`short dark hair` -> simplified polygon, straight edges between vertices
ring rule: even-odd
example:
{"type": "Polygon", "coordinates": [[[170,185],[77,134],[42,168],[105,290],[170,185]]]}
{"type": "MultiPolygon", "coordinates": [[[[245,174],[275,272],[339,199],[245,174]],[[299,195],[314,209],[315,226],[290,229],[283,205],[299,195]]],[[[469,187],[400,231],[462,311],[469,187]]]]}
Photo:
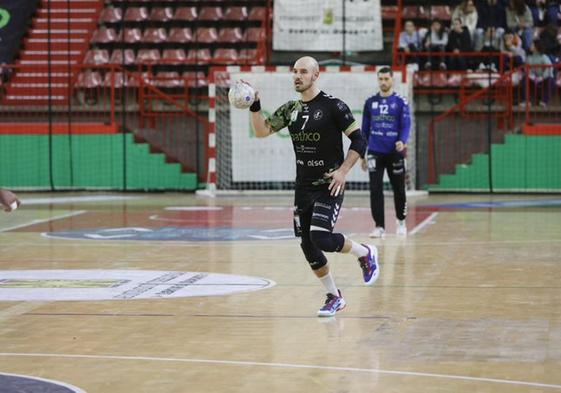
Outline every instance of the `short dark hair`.
{"type": "Polygon", "coordinates": [[[391,77],[393,77],[393,72],[391,68],[386,66],[385,66],[381,68],[380,68],[377,73],[378,75],[381,74],[390,74],[391,77]]]}

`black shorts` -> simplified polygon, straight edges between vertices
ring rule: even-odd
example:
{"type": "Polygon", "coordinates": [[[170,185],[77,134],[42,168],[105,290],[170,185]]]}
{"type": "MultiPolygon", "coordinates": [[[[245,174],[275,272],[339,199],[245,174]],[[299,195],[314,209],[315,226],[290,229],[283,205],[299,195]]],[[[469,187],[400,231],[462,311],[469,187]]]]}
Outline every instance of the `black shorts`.
{"type": "Polygon", "coordinates": [[[295,194],[294,210],[295,216],[295,235],[300,237],[302,233],[307,233],[311,230],[320,230],[332,232],[339,215],[342,205],[344,197],[344,192],[335,197],[330,195],[330,191],[327,185],[319,187],[310,188],[297,188],[295,194]]]}

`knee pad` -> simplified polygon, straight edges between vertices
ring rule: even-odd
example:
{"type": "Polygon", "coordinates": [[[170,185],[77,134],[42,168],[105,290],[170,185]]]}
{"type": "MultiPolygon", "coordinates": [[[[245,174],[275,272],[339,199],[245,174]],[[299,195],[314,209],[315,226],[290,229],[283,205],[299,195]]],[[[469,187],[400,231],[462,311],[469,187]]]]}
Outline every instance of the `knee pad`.
{"type": "Polygon", "coordinates": [[[324,254],[308,240],[304,241],[304,239],[300,245],[307,261],[312,269],[313,270],[317,270],[321,268],[327,264],[327,260],[324,254]]]}
{"type": "Polygon", "coordinates": [[[343,235],[338,233],[333,233],[325,231],[318,231],[314,230],[310,232],[310,239],[313,244],[321,250],[327,252],[339,252],[343,247],[345,239],[343,235]]]}

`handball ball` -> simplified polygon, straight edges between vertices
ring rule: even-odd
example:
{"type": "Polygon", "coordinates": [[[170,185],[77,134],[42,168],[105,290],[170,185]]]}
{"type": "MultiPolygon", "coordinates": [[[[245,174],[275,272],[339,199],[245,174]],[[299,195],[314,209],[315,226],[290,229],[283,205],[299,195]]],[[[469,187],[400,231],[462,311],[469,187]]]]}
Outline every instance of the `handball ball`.
{"type": "Polygon", "coordinates": [[[253,103],[255,98],[255,92],[253,88],[249,85],[240,81],[238,81],[232,85],[229,91],[228,96],[230,104],[239,109],[246,109],[250,107],[253,103]]]}

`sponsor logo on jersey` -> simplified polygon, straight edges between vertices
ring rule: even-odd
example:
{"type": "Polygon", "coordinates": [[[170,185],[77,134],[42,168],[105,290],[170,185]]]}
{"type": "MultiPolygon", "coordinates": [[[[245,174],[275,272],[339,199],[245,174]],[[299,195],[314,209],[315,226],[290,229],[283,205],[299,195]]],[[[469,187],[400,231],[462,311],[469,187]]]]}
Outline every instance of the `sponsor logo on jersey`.
{"type": "Polygon", "coordinates": [[[296,121],[298,116],[298,111],[297,109],[293,111],[292,110],[290,121],[292,123],[296,121]]]}
{"type": "Polygon", "coordinates": [[[319,120],[323,117],[323,113],[321,109],[317,109],[314,113],[313,116],[314,120],[319,120]]]}
{"type": "Polygon", "coordinates": [[[324,166],[324,160],[308,160],[307,162],[307,166],[310,167],[317,167],[324,166]]]}
{"type": "Polygon", "coordinates": [[[302,131],[298,133],[293,133],[292,132],[291,137],[294,142],[318,142],[321,140],[321,136],[319,132],[306,132],[302,131]]]}
{"type": "Polygon", "coordinates": [[[304,161],[299,159],[296,160],[297,165],[304,165],[304,161]]]}
{"type": "Polygon", "coordinates": [[[377,109],[378,107],[378,102],[376,101],[374,102],[372,102],[372,109],[377,109]]]}

